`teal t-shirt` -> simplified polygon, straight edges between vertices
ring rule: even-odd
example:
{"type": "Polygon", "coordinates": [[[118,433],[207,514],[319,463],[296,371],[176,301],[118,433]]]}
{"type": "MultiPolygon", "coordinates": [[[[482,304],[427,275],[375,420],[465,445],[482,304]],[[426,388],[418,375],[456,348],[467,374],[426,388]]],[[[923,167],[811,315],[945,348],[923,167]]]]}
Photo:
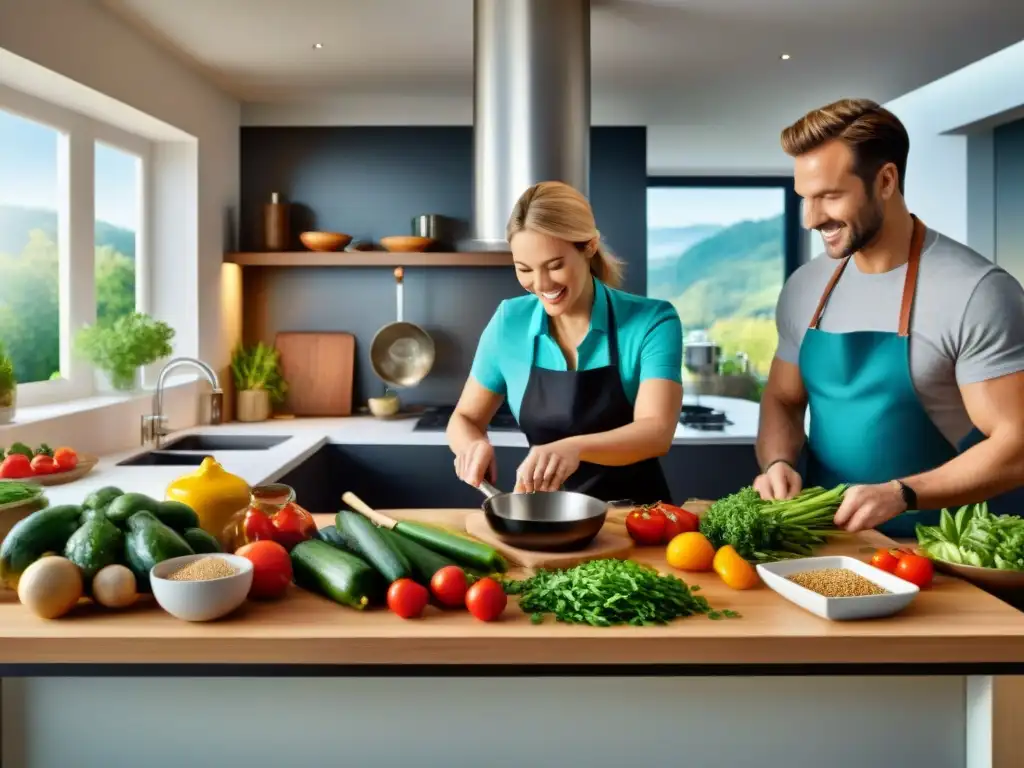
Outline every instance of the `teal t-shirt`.
{"type": "MultiPolygon", "coordinates": [[[[610,365],[608,340],[611,329],[606,297],[610,297],[617,331],[620,373],[625,393],[630,403],[634,403],[641,382],[650,379],[667,379],[681,384],[682,354],[682,326],[678,313],[669,302],[635,295],[611,288],[595,278],[595,298],[589,330],[577,349],[577,370],[587,370],[610,365]]],[[[532,293],[502,301],[481,335],[471,370],[472,377],[488,390],[504,396],[517,420],[532,365],[551,370],[568,370],[565,357],[554,338],[550,335],[548,317],[540,300],[532,293]]]]}

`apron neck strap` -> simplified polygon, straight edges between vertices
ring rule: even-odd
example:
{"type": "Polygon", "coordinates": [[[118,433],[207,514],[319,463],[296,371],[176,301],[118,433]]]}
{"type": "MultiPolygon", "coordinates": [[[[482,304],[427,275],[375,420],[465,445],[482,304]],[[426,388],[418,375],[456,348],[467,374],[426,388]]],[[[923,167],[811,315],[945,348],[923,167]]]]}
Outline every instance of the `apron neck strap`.
{"type": "MultiPolygon", "coordinates": [[[[911,214],[914,225],[901,301],[898,330],[898,336],[909,337],[910,317],[916,290],[921,255],[926,229],[923,223],[915,215],[911,214]]],[[[851,257],[846,257],[840,262],[826,286],[820,298],[808,328],[817,329],[825,307],[835,287],[848,264],[851,257]]]]}

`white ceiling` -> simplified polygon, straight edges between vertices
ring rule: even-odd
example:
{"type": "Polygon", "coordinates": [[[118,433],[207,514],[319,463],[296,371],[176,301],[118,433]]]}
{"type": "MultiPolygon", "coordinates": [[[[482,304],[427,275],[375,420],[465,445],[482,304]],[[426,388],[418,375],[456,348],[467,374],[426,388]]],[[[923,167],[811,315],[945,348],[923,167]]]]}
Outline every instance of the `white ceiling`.
{"type": "MultiPolygon", "coordinates": [[[[885,102],[1024,38],[1023,0],[594,0],[592,22],[593,88],[601,96],[644,94],[636,123],[683,123],[695,125],[791,120],[805,110],[842,96],[867,96],[885,102]]],[[[115,14],[185,59],[241,102],[308,102],[341,101],[349,93],[472,94],[472,0],[97,0],[115,14]]]]}

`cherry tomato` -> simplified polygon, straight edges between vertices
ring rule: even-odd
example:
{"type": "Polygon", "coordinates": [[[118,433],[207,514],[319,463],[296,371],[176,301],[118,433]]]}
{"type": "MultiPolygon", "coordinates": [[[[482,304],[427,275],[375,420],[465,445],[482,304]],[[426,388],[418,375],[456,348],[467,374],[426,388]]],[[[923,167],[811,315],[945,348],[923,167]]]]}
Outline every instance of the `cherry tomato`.
{"type": "Polygon", "coordinates": [[[489,577],[485,577],[473,584],[466,593],[466,605],[470,613],[480,621],[493,621],[501,615],[507,604],[507,596],[501,585],[489,577]]]}
{"type": "Polygon", "coordinates": [[[53,452],[53,457],[61,473],[75,469],[78,463],[78,455],[73,449],[66,447],[60,447],[53,452]]]}
{"type": "Polygon", "coordinates": [[[245,515],[243,525],[243,532],[245,540],[248,543],[263,540],[274,540],[277,532],[270,517],[258,510],[249,509],[245,515]]]}
{"type": "Polygon", "coordinates": [[[249,595],[256,598],[271,598],[280,597],[287,589],[293,578],[292,565],[288,551],[280,544],[271,540],[251,542],[239,548],[235,554],[249,559],[253,564],[253,579],[249,595]]]}
{"type": "Polygon", "coordinates": [[[897,555],[885,548],[881,548],[876,550],[871,559],[871,563],[873,566],[889,573],[894,573],[901,558],[901,555],[897,555]]]}
{"type": "Polygon", "coordinates": [[[465,605],[467,589],[467,581],[465,573],[460,567],[452,565],[444,567],[435,572],[430,582],[431,590],[436,599],[443,605],[447,607],[457,607],[465,605]]]}
{"type": "Polygon", "coordinates": [[[655,545],[664,543],[665,532],[668,522],[665,514],[659,510],[641,507],[633,510],[626,516],[626,529],[631,538],[640,545],[655,545]]]}
{"type": "Polygon", "coordinates": [[[668,543],[678,535],[684,533],[697,531],[699,527],[699,519],[696,515],[676,506],[662,502],[658,504],[656,508],[663,513],[666,519],[666,525],[663,537],[663,542],[668,543]]]}
{"type": "Polygon", "coordinates": [[[316,531],[316,525],[311,515],[293,504],[288,504],[273,515],[271,519],[275,532],[273,538],[280,543],[289,551],[297,544],[312,537],[316,531]]]}
{"type": "Polygon", "coordinates": [[[394,613],[403,618],[407,619],[419,617],[425,608],[429,599],[429,592],[425,587],[408,578],[402,578],[392,582],[387,593],[387,604],[394,613]]]}
{"type": "Polygon", "coordinates": [[[51,457],[43,454],[39,454],[32,458],[30,465],[34,474],[39,475],[43,475],[56,473],[60,470],[55,460],[51,457]]]}
{"type": "Polygon", "coordinates": [[[895,575],[922,588],[930,584],[933,577],[933,566],[930,559],[916,554],[906,553],[901,556],[894,572],[895,575]]]}
{"type": "Polygon", "coordinates": [[[6,457],[0,465],[0,478],[9,479],[18,479],[31,477],[33,473],[29,457],[19,453],[12,453],[6,457]]]}

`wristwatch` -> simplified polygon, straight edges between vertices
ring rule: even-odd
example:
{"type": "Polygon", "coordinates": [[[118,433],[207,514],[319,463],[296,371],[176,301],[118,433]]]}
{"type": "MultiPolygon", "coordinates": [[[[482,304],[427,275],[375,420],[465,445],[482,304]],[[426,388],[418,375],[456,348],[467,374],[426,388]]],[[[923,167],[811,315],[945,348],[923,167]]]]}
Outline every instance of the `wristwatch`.
{"type": "Polygon", "coordinates": [[[895,480],[900,489],[901,495],[906,505],[908,511],[917,509],[917,496],[915,491],[909,486],[900,480],[895,480]]]}

